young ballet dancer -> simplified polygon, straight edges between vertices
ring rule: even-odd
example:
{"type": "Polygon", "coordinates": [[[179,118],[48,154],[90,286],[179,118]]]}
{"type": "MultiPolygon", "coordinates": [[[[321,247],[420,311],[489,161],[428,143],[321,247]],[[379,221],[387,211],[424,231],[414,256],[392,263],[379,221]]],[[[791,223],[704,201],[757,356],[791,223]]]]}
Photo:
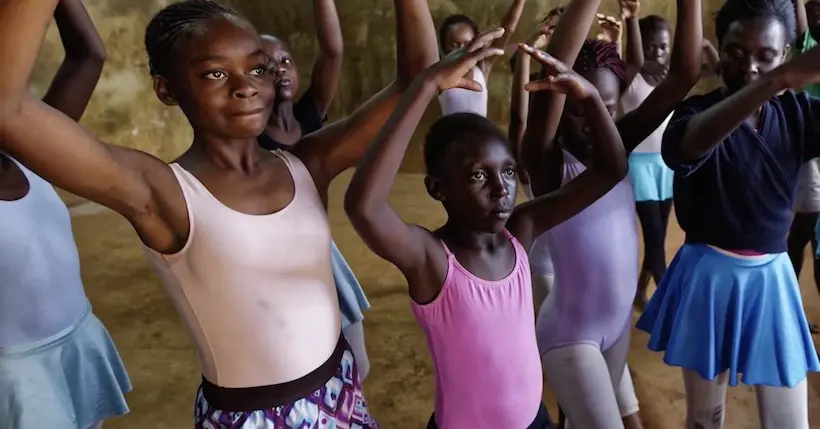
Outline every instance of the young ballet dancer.
{"type": "Polygon", "coordinates": [[[0,57],[4,58],[5,75],[0,87],[0,147],[55,185],[109,207],[125,216],[136,230],[196,348],[203,378],[195,403],[195,428],[286,429],[332,425],[371,428],[377,427],[366,406],[352,352],[341,331],[341,318],[331,270],[330,234],[324,202],[332,178],[354,164],[383,125],[411,80],[438,59],[433,24],[425,0],[396,0],[398,78],[348,117],[307,136],[290,152],[263,150],[256,141],[269,120],[275,94],[268,59],[254,27],[235,11],[211,0],[191,0],[175,3],[160,11],[149,23],[145,39],[156,95],[165,105],[179,105],[192,126],[194,138],[190,149],[169,165],[145,153],[102,143],[73,121],[34,98],[28,92],[27,81],[57,0],[6,0],[0,3],[0,57]]]}
{"type": "MultiPolygon", "coordinates": [[[[443,115],[466,112],[474,113],[483,116],[487,115],[488,94],[487,81],[492,67],[497,58],[491,57],[481,62],[466,74],[465,78],[474,80],[481,85],[481,91],[472,91],[461,88],[453,88],[442,92],[438,97],[443,115]]],[[[455,14],[445,18],[438,30],[439,38],[439,45],[442,55],[446,55],[468,44],[479,32],[477,24],[468,16],[461,14],[455,14]]],[[[505,31],[504,35],[494,42],[496,48],[504,48],[509,42],[520,20],[526,0],[513,0],[511,5],[501,22],[501,26],[505,31]]]]}
{"type": "MultiPolygon", "coordinates": [[[[788,253],[798,278],[802,270],[805,246],[810,243],[812,248],[812,253],[816,253],[818,248],[814,232],[820,210],[820,160],[812,159],[805,163],[801,169],[798,177],[793,205],[794,215],[787,242],[788,253]]],[[[795,44],[795,54],[799,55],[806,52],[817,45],[813,34],[820,36],[820,2],[816,1],[804,4],[803,0],[795,0],[794,5],[796,14],[797,32],[798,38],[795,44]]],[[[814,277],[816,286],[820,291],[820,261],[814,260],[814,277]]],[[[814,84],[804,88],[809,94],[816,97],[820,96],[820,85],[814,84]]],[[[820,333],[820,326],[810,323],[810,329],[813,334],[820,333]]]]}
{"type": "MultiPolygon", "coordinates": [[[[321,128],[325,123],[328,111],[338,89],[342,71],[343,41],[337,10],[333,0],[314,0],[313,9],[320,51],[315,60],[308,89],[294,102],[299,89],[299,78],[296,64],[286,43],[272,35],[261,35],[263,48],[272,60],[275,94],[273,110],[264,133],[258,137],[260,145],[267,150],[288,150],[304,136],[321,128]]],[[[363,325],[363,311],[370,307],[361,286],[334,241],[331,241],[331,259],[333,274],[340,306],[343,332],[353,351],[361,380],[365,379],[370,367],[365,347],[363,325]]]]}
{"type": "Polygon", "coordinates": [[[427,428],[549,428],[548,416],[541,402],[542,384],[535,339],[529,266],[526,252],[535,237],[588,207],[626,176],[626,160],[618,134],[595,88],[564,65],[545,55],[538,55],[549,77],[544,89],[565,92],[589,114],[591,131],[596,137],[593,154],[597,164],[568,188],[514,207],[517,184],[515,157],[502,131],[482,116],[468,112],[445,116],[431,126],[424,145],[427,192],[442,204],[449,218],[445,224],[432,232],[421,226],[405,224],[386,201],[412,135],[429,103],[439,91],[455,88],[480,91],[480,83],[463,77],[479,62],[504,51],[493,47],[504,31],[497,29],[474,38],[470,43],[454,51],[416,80],[357,168],[346,194],[345,208],[357,232],[375,253],[394,264],[407,278],[413,313],[424,331],[436,372],[435,411],[427,428]]]}
{"type": "MultiPolygon", "coordinates": [[[[666,269],[665,239],[672,205],[672,192],[673,172],[665,164],[660,153],[662,137],[671,115],[629,154],[629,175],[635,198],[635,207],[641,227],[644,247],[644,257],[639,274],[635,302],[637,308],[643,309],[646,303],[646,296],[650,278],[658,285],[666,269]]],[[[671,32],[668,22],[660,16],[652,15],[638,19],[639,3],[635,1],[625,2],[621,5],[627,28],[626,36],[627,54],[627,88],[620,98],[620,111],[625,114],[634,110],[643,102],[668,73],[671,44],[671,32]]]]}
{"type": "Polygon", "coordinates": [[[818,359],[802,306],[798,283],[786,252],[794,189],[800,167],[806,160],[820,156],[820,100],[794,90],[820,81],[820,49],[815,48],[786,62],[787,48],[796,36],[793,7],[790,0],[727,0],[715,18],[723,87],[701,96],[695,96],[678,106],[663,138],[663,158],[675,172],[675,211],[686,238],[636,326],[650,334],[649,349],[664,352],[664,363],[682,368],[687,398],[686,428],[722,429],[727,385],[735,386],[740,381],[756,389],[761,426],[765,429],[782,428],[809,429],[806,372],[820,370],[818,359]]]}
{"type": "MultiPolygon", "coordinates": [[[[626,178],[593,205],[545,234],[552,253],[556,285],[541,307],[536,328],[546,379],[573,427],[611,429],[625,426],[621,418],[638,409],[621,394],[615,394],[624,378],[632,305],[637,283],[637,224],[631,183],[626,178]]],[[[596,164],[589,157],[589,148],[595,139],[589,132],[588,119],[578,105],[556,94],[533,93],[530,111],[545,112],[539,115],[530,114],[524,139],[523,158],[530,176],[533,193],[537,196],[569,186],[587,169],[596,164]]],[[[617,125],[628,154],[660,125],[697,82],[700,69],[702,30],[700,21],[701,7],[698,1],[678,0],[676,40],[670,70],[666,78],[639,108],[620,118],[617,125]]],[[[625,81],[626,70],[613,44],[600,41],[584,41],[599,4],[596,0],[575,0],[564,10],[547,48],[559,59],[571,61],[579,73],[595,85],[610,113],[614,115],[625,81]]]]}
{"type": "MultiPolygon", "coordinates": [[[[106,329],[93,313],[84,291],[68,210],[51,185],[0,150],[0,429],[74,428],[79,429],[100,428],[104,419],[127,413],[128,409],[124,396],[131,388],[124,366],[106,329]]],[[[105,57],[104,46],[80,0],[61,0],[53,13],[65,48],[65,58],[42,102],[74,121],[81,118],[101,74],[105,57]]]]}

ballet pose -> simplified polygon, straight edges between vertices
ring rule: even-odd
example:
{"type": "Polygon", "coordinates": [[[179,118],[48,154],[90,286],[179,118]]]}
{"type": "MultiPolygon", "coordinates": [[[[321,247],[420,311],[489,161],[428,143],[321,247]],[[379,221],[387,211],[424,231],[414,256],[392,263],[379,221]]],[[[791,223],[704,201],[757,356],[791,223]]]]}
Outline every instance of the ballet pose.
{"type": "Polygon", "coordinates": [[[675,211],[686,238],[636,326],[650,334],[649,349],[663,352],[666,364],[682,368],[687,400],[686,428],[722,429],[727,386],[742,382],[756,389],[761,425],[764,429],[784,428],[809,429],[806,374],[820,368],[801,302],[798,282],[786,252],[795,183],[802,163],[820,154],[820,100],[795,90],[820,81],[820,49],[815,48],[784,63],[795,34],[794,8],[790,0],[727,0],[715,18],[723,87],[704,95],[692,97],[677,107],[663,138],[663,159],[675,172],[675,211]]]}
{"type": "MultiPolygon", "coordinates": [[[[464,78],[476,81],[482,86],[480,91],[472,91],[461,88],[453,88],[443,91],[438,98],[443,115],[466,112],[474,113],[483,116],[487,116],[488,92],[486,83],[493,65],[497,58],[491,57],[479,63],[476,67],[468,71],[464,78]]],[[[454,14],[445,18],[439,28],[439,45],[442,55],[446,55],[466,45],[475,38],[479,31],[477,24],[468,16],[461,14],[454,14]]],[[[512,3],[506,14],[502,19],[501,26],[505,31],[504,35],[495,41],[494,47],[503,49],[510,41],[521,17],[526,0],[512,0],[512,3]]]]}
{"type": "Polygon", "coordinates": [[[539,52],[537,59],[545,65],[549,90],[565,92],[589,115],[591,131],[596,137],[592,155],[597,163],[569,187],[514,207],[517,184],[515,157],[503,132],[485,118],[469,112],[442,117],[429,129],[424,148],[427,192],[442,204],[449,218],[444,225],[432,231],[421,226],[404,223],[386,201],[411,137],[425,110],[437,92],[457,87],[477,91],[482,88],[478,82],[463,78],[480,60],[504,53],[490,44],[499,38],[502,28],[476,37],[469,44],[454,51],[419,77],[373,144],[354,175],[345,198],[345,208],[357,232],[375,253],[394,264],[407,278],[413,312],[427,338],[436,373],[435,411],[427,428],[549,428],[547,412],[541,403],[542,383],[535,338],[529,266],[526,252],[534,238],[585,209],[626,176],[626,159],[620,139],[603,102],[593,86],[559,62],[539,52]]]}
{"type": "MultiPolygon", "coordinates": [[[[556,284],[539,311],[536,331],[546,378],[573,428],[611,429],[625,426],[621,419],[637,412],[637,402],[621,392],[633,393],[622,385],[628,348],[632,305],[637,283],[638,243],[633,191],[629,180],[623,180],[603,197],[578,215],[547,232],[540,240],[546,240],[552,252],[556,284]]],[[[539,115],[530,114],[524,138],[523,157],[535,196],[569,187],[596,162],[588,156],[595,137],[589,133],[588,118],[577,104],[557,94],[540,92],[533,94],[530,111],[543,112],[539,115]]],[[[701,2],[680,0],[678,6],[676,40],[669,74],[642,105],[616,122],[628,154],[660,125],[697,82],[700,71],[702,29],[700,22],[701,2]]],[[[598,40],[584,41],[599,4],[593,0],[575,0],[565,8],[547,48],[556,58],[572,62],[577,72],[595,85],[610,113],[614,115],[622,92],[625,88],[626,67],[618,55],[614,44],[598,40]]]]}
{"type": "Polygon", "coordinates": [[[162,103],[181,107],[193,129],[192,147],[170,165],[145,153],[103,143],[78,124],[31,96],[26,85],[56,1],[8,0],[0,4],[0,57],[4,58],[5,76],[0,86],[0,147],[55,185],[109,207],[123,215],[138,233],[169,297],[194,344],[203,378],[194,403],[195,428],[283,429],[320,427],[329,424],[374,428],[378,426],[368,412],[351,349],[341,332],[341,317],[331,269],[331,239],[324,202],[332,178],[354,164],[386,120],[410,82],[437,59],[435,31],[425,0],[396,0],[398,68],[396,80],[349,116],[305,137],[291,152],[263,150],[257,142],[270,117],[274,94],[269,58],[254,27],[236,11],[211,0],[189,0],[169,5],[150,20],[145,39],[156,95],[162,103]]]}
{"type": "MultiPolygon", "coordinates": [[[[124,366],[106,329],[93,313],[82,284],[78,254],[72,233],[68,210],[50,184],[13,158],[3,153],[4,144],[0,143],[0,429],[39,429],[43,428],[94,429],[101,427],[104,419],[128,413],[124,395],[132,388],[124,366]]],[[[65,51],[65,57],[42,102],[72,121],[80,120],[102,72],[105,55],[104,45],[80,0],[62,0],[53,11],[65,51]]]]}
{"type": "MultiPolygon", "coordinates": [[[[314,0],[313,6],[320,51],[315,60],[308,89],[294,102],[299,89],[299,79],[297,67],[287,44],[273,35],[261,35],[263,48],[272,60],[275,92],[273,111],[264,132],[259,138],[260,145],[267,150],[288,150],[304,136],[320,129],[325,123],[328,110],[338,90],[342,69],[343,42],[341,28],[334,0],[314,0]]],[[[343,332],[353,351],[359,371],[360,378],[364,381],[370,366],[365,347],[363,325],[363,311],[370,307],[358,280],[333,240],[331,246],[331,259],[333,274],[340,306],[343,332]]]]}

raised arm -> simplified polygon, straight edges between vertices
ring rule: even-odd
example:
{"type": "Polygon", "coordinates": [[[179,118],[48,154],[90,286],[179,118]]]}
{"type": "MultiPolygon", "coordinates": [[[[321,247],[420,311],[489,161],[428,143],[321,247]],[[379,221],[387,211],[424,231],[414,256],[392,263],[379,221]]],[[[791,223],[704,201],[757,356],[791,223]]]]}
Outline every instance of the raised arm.
{"type": "Polygon", "coordinates": [[[404,93],[397,107],[375,139],[354,174],[345,196],[345,209],[354,227],[363,240],[376,254],[390,262],[400,269],[410,281],[426,273],[429,249],[436,249],[441,253],[441,246],[426,246],[427,242],[434,241],[430,233],[420,227],[405,224],[387,202],[387,198],[411,138],[429,103],[441,90],[457,87],[479,90],[478,83],[464,80],[463,76],[480,61],[490,56],[503,54],[503,50],[486,47],[503,33],[500,29],[476,37],[469,45],[453,52],[415,80],[408,91],[404,93]]]}
{"type": "Polygon", "coordinates": [[[400,96],[417,76],[437,61],[439,56],[436,32],[427,4],[427,0],[394,0],[396,19],[397,57],[397,79],[354,111],[349,117],[335,122],[303,138],[294,148],[293,153],[301,159],[310,172],[321,195],[325,197],[330,183],[338,174],[351,167],[360,159],[369,144],[384,125],[395,107],[400,96]]]}
{"type": "MultiPolygon", "coordinates": [[[[166,194],[180,193],[171,173],[164,163],[145,154],[103,144],[69,117],[32,96],[28,89],[28,80],[49,23],[57,5],[57,0],[1,0],[0,5],[0,56],[3,60],[4,77],[0,82],[0,148],[52,183],[71,192],[109,207],[123,214],[134,223],[146,244],[157,250],[168,250],[178,246],[181,239],[159,217],[163,209],[157,206],[152,189],[164,189],[166,194]],[[148,178],[155,183],[156,187],[149,186],[148,178]]],[[[73,9],[77,5],[66,5],[73,9]]],[[[181,194],[177,201],[182,202],[181,194]]]]}
{"type": "MultiPolygon", "coordinates": [[[[508,45],[516,29],[522,14],[526,0],[513,0],[512,4],[503,18],[502,17],[501,26],[505,31],[503,36],[495,41],[493,47],[503,49],[508,45]]],[[[498,57],[493,56],[481,62],[479,65],[486,78],[490,72],[494,63],[498,57]]]]}
{"type": "Polygon", "coordinates": [[[796,49],[798,52],[805,49],[804,43],[806,39],[806,35],[809,29],[807,14],[805,4],[805,0],[792,0],[795,8],[797,30],[796,49]]]}
{"type": "Polygon", "coordinates": [[[659,127],[698,82],[702,64],[702,44],[703,38],[701,8],[701,0],[677,0],[677,12],[675,36],[669,72],[664,80],[656,87],[639,107],[620,118],[617,125],[628,154],[659,127]]]}
{"type": "Polygon", "coordinates": [[[80,0],[62,0],[57,4],[54,16],[64,47],[65,57],[54,78],[43,100],[47,104],[60,111],[73,120],[78,121],[84,112],[101,74],[106,57],[105,48],[85,8],[80,0]]]}
{"type": "Polygon", "coordinates": [[[313,0],[315,26],[317,33],[320,51],[315,61],[311,75],[311,83],[307,92],[313,100],[322,118],[326,115],[337,92],[342,72],[343,50],[343,37],[338,15],[334,0],[313,0]]]}
{"type": "Polygon", "coordinates": [[[719,53],[710,40],[703,38],[702,55],[702,60],[703,62],[701,72],[701,78],[719,74],[719,66],[720,60],[719,53]]]}
{"type": "Polygon", "coordinates": [[[530,247],[534,239],[553,227],[571,218],[602,197],[625,177],[627,172],[627,163],[623,144],[610,114],[593,85],[572,71],[571,68],[559,62],[545,53],[525,45],[521,48],[543,64],[549,78],[528,84],[529,90],[547,90],[563,92],[580,101],[585,110],[585,114],[589,121],[593,145],[591,166],[580,175],[562,188],[517,206],[507,224],[507,228],[526,248],[530,247]]]}
{"type": "Polygon", "coordinates": [[[626,84],[629,85],[637,74],[640,73],[644,63],[643,46],[638,17],[639,3],[637,0],[619,0],[619,4],[621,9],[621,16],[626,28],[626,45],[624,58],[625,62],[626,70],[625,76],[626,84]]]}

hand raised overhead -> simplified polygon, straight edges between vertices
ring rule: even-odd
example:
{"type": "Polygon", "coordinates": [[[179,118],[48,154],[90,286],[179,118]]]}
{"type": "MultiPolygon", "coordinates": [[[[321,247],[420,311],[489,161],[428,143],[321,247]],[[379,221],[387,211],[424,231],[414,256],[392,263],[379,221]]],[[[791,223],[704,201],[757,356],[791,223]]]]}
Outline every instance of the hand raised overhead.
{"type": "Polygon", "coordinates": [[[493,42],[504,34],[504,28],[498,28],[480,34],[465,46],[454,51],[429,68],[426,73],[435,81],[439,91],[455,88],[460,88],[475,91],[482,91],[481,84],[465,76],[480,62],[493,56],[505,54],[502,49],[490,47],[493,42]]]}
{"type": "Polygon", "coordinates": [[[524,87],[528,91],[541,91],[546,90],[565,94],[574,99],[585,99],[598,93],[596,88],[585,79],[576,73],[569,67],[545,52],[524,44],[519,45],[520,50],[529,55],[543,65],[543,69],[547,74],[546,78],[530,82],[524,87]]]}

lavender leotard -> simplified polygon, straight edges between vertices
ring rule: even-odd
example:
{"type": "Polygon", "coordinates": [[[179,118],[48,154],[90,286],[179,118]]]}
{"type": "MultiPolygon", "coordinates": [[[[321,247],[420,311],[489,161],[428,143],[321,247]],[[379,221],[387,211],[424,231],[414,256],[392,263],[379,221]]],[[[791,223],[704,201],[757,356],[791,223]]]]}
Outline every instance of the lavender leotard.
{"type": "MultiPolygon", "coordinates": [[[[536,329],[539,350],[542,355],[551,349],[578,344],[591,344],[606,350],[617,341],[630,324],[632,303],[636,292],[638,273],[638,244],[637,223],[632,185],[627,177],[600,199],[574,217],[555,227],[545,234],[549,248],[561,250],[552,253],[555,278],[555,288],[540,307],[536,329]]],[[[565,151],[562,178],[563,187],[587,168],[571,154],[565,151]]]]}

